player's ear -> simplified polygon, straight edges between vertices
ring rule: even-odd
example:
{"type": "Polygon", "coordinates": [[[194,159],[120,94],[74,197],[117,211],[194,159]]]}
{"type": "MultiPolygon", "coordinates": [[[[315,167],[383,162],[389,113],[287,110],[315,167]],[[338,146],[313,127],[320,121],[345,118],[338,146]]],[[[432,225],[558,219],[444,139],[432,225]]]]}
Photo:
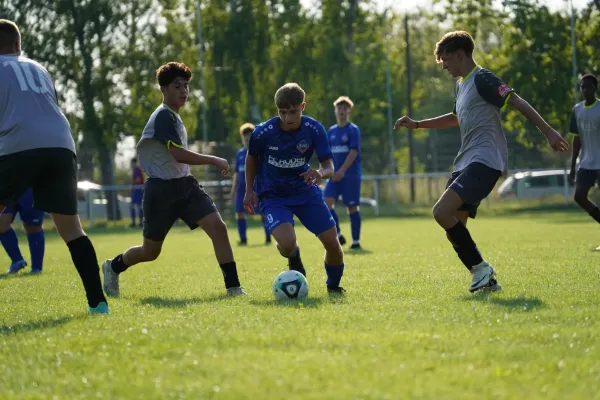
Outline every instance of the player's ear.
{"type": "Polygon", "coordinates": [[[306,106],[306,104],[304,101],[301,106],[301,111],[304,111],[306,106]]]}

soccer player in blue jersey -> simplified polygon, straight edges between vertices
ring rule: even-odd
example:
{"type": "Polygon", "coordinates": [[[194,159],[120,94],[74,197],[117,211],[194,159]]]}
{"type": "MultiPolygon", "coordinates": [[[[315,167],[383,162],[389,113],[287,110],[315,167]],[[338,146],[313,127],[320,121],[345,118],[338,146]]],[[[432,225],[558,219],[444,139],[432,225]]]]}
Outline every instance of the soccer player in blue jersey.
{"type": "Polygon", "coordinates": [[[350,217],[352,237],[351,249],[361,249],[360,240],[361,218],[359,208],[361,184],[360,135],[360,130],[355,124],[349,121],[351,111],[354,105],[349,97],[341,96],[334,103],[335,113],[337,124],[329,128],[329,143],[332,151],[335,169],[334,175],[328,182],[324,191],[325,200],[335,221],[338,236],[341,246],[347,242],[341,232],[338,215],[334,207],[337,199],[340,195],[350,217]]]}
{"type": "Polygon", "coordinates": [[[131,161],[132,175],[132,185],[134,185],[131,191],[131,201],[130,205],[131,223],[131,227],[136,227],[136,211],[139,218],[139,227],[142,227],[143,223],[143,209],[142,205],[143,195],[143,188],[139,187],[139,185],[143,185],[145,180],[144,177],[143,172],[138,163],[137,157],[133,157],[131,161]]]}
{"type": "Polygon", "coordinates": [[[27,266],[27,262],[24,259],[19,248],[17,236],[12,226],[14,220],[17,213],[18,213],[25,229],[29,245],[31,258],[31,274],[42,273],[45,247],[45,236],[42,226],[45,212],[33,208],[33,194],[30,187],[19,199],[15,207],[7,207],[0,216],[0,240],[6,252],[11,259],[11,265],[7,273],[16,273],[27,266]]]}
{"type": "Polygon", "coordinates": [[[278,89],[274,98],[279,115],[257,126],[250,139],[248,153],[246,160],[246,191],[243,203],[251,213],[256,207],[265,215],[265,224],[277,242],[277,247],[281,255],[288,259],[288,268],[306,275],[306,271],[302,263],[294,229],[294,214],[305,227],[319,238],[325,249],[325,267],[328,278],[326,284],[329,293],[342,293],[346,291],[339,286],[344,271],[343,252],[338,240],[333,218],[323,199],[322,192],[318,186],[323,180],[332,176],[334,172],[332,156],[325,129],[319,122],[302,114],[305,108],[305,92],[297,83],[289,83],[278,89]],[[314,152],[317,154],[320,165],[319,169],[310,168],[309,162],[314,152]]]}
{"type": "MultiPolygon", "coordinates": [[[[247,245],[247,222],[245,217],[246,211],[244,207],[243,200],[246,191],[245,168],[245,162],[247,153],[248,143],[251,135],[255,128],[254,124],[250,123],[245,123],[240,128],[240,135],[243,143],[243,147],[237,151],[236,156],[235,170],[233,178],[231,197],[234,202],[238,232],[240,238],[239,245],[247,245]]],[[[263,217],[263,224],[265,232],[265,244],[268,245],[271,243],[271,236],[264,222],[264,214],[263,217]]]]}

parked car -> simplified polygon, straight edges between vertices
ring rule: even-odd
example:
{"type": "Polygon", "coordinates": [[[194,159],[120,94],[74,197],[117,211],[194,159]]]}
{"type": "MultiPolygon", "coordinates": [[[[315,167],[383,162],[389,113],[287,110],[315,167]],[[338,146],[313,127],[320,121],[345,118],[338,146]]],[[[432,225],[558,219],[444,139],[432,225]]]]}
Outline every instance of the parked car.
{"type": "MultiPolygon", "coordinates": [[[[93,182],[87,181],[78,181],[78,209],[81,219],[88,219],[92,218],[97,219],[107,219],[107,203],[106,192],[102,190],[102,186],[93,182]]],[[[121,216],[125,218],[129,217],[130,202],[130,198],[117,194],[117,199],[121,216]]]]}
{"type": "Polygon", "coordinates": [[[558,169],[554,170],[525,172],[520,172],[510,176],[500,185],[497,191],[501,198],[510,199],[535,199],[559,195],[565,196],[565,182],[567,185],[566,189],[568,196],[572,196],[574,191],[574,186],[568,183],[568,170],[565,175],[565,170],[558,169]]]}

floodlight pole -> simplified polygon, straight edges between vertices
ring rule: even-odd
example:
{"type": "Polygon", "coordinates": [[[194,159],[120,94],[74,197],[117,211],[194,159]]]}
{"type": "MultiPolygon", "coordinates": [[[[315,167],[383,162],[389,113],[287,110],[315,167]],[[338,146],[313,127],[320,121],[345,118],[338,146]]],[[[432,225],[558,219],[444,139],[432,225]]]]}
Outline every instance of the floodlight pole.
{"type": "Polygon", "coordinates": [[[572,0],[566,0],[570,5],[570,11],[571,33],[572,55],[572,63],[573,83],[574,87],[573,100],[576,104],[578,99],[579,87],[577,70],[576,47],[576,33],[575,16],[573,2],[572,0]]]}
{"type": "MultiPolygon", "coordinates": [[[[395,148],[393,128],[392,92],[391,89],[391,66],[389,52],[389,38],[386,37],[386,80],[387,104],[388,134],[389,158],[389,172],[391,175],[395,175],[396,168],[395,155],[395,148]]],[[[396,180],[392,179],[391,196],[391,200],[394,211],[396,210],[397,201],[396,184],[396,180]]],[[[384,12],[384,21],[386,28],[386,36],[389,34],[388,29],[387,13],[391,10],[388,6],[384,12]]]]}
{"type": "MultiPolygon", "coordinates": [[[[202,36],[201,13],[201,0],[196,0],[196,11],[197,33],[199,57],[198,65],[200,74],[200,87],[202,94],[202,98],[203,100],[201,105],[202,115],[202,128],[203,146],[202,153],[208,150],[208,137],[206,116],[207,104],[207,97],[205,80],[204,65],[203,42],[202,36]]],[[[208,180],[208,165],[204,165],[204,180],[208,180]]]]}

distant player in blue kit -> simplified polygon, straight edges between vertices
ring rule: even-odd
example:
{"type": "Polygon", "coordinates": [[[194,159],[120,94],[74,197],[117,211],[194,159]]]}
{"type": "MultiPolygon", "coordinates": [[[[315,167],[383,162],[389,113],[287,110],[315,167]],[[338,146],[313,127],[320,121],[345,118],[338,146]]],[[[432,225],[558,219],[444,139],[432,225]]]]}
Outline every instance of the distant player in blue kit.
{"type": "MultiPolygon", "coordinates": [[[[131,202],[130,206],[131,220],[131,227],[136,227],[136,210],[139,217],[139,227],[143,227],[143,209],[142,205],[143,195],[143,188],[139,187],[134,187],[131,191],[131,202]]],[[[132,175],[132,185],[138,186],[139,185],[143,185],[145,180],[144,177],[143,172],[138,163],[138,159],[135,157],[131,159],[132,175]]]]}
{"type": "Polygon", "coordinates": [[[33,194],[30,187],[19,199],[15,207],[7,207],[0,216],[0,240],[6,252],[11,259],[11,265],[7,273],[16,273],[27,266],[27,262],[24,259],[19,248],[17,236],[12,226],[11,226],[18,212],[26,232],[30,250],[31,260],[31,274],[42,273],[45,248],[45,236],[42,226],[45,213],[44,212],[33,208],[33,194]]]}
{"type": "Polygon", "coordinates": [[[305,108],[305,92],[297,83],[289,83],[278,89],[275,95],[275,103],[278,109],[279,115],[257,126],[250,139],[248,153],[246,160],[246,189],[244,204],[251,213],[256,207],[265,215],[265,224],[277,242],[277,247],[281,255],[288,259],[288,268],[306,275],[306,271],[302,263],[294,229],[294,214],[305,227],[319,238],[325,249],[325,267],[328,278],[326,284],[329,293],[342,293],[346,291],[339,285],[344,271],[343,252],[338,240],[333,218],[323,199],[322,192],[318,186],[323,180],[332,176],[334,172],[332,156],[325,129],[319,122],[302,114],[305,108]],[[314,152],[317,156],[321,167],[316,170],[311,168],[309,162],[314,152]]]}
{"type": "Polygon", "coordinates": [[[359,209],[362,173],[360,155],[360,130],[356,125],[349,121],[350,114],[354,105],[349,97],[341,96],[334,103],[335,113],[337,124],[329,128],[329,142],[333,156],[335,171],[334,175],[328,182],[324,191],[325,200],[336,223],[337,233],[341,246],[347,242],[341,232],[338,215],[334,207],[337,199],[340,195],[344,204],[347,208],[351,223],[352,241],[351,249],[361,249],[360,240],[361,218],[359,209]]]}
{"type": "MultiPolygon", "coordinates": [[[[233,178],[231,197],[234,202],[238,232],[240,238],[239,245],[247,245],[247,222],[245,217],[246,211],[244,207],[243,200],[246,190],[245,169],[245,165],[248,143],[251,135],[255,128],[254,124],[250,123],[245,123],[240,128],[240,135],[243,143],[243,147],[237,151],[236,155],[235,170],[233,178]]],[[[263,217],[263,223],[265,231],[265,244],[271,244],[271,236],[264,222],[264,215],[263,217]]]]}

